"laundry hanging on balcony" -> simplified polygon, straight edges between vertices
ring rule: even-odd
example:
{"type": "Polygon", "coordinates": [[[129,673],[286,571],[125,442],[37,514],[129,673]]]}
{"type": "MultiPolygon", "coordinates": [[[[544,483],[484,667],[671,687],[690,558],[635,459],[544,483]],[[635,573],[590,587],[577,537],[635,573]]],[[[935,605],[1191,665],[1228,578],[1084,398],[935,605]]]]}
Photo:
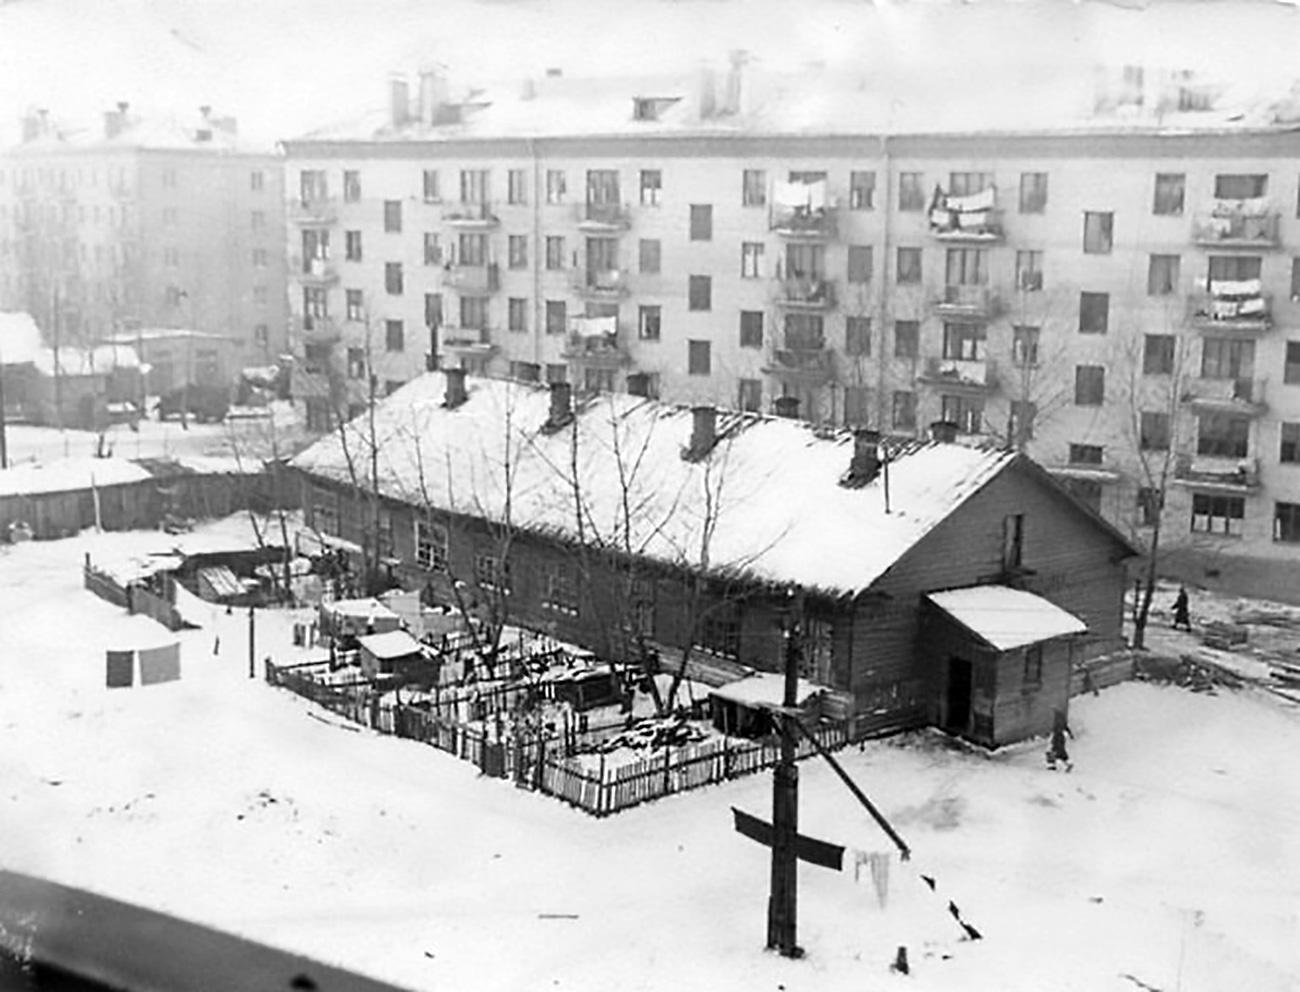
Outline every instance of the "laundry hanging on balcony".
{"type": "Polygon", "coordinates": [[[794,211],[805,211],[810,212],[824,209],[826,205],[826,185],[823,180],[813,183],[791,182],[775,182],[773,193],[773,202],[776,207],[794,211]]]}
{"type": "Polygon", "coordinates": [[[945,193],[940,186],[936,186],[929,211],[930,228],[937,233],[961,232],[975,234],[996,233],[996,190],[992,186],[978,193],[959,196],[951,196],[945,193]]]}
{"type": "Polygon", "coordinates": [[[1209,298],[1206,316],[1213,320],[1262,319],[1267,315],[1267,305],[1262,293],[1261,281],[1257,278],[1242,280],[1214,280],[1209,282],[1209,298]]]}

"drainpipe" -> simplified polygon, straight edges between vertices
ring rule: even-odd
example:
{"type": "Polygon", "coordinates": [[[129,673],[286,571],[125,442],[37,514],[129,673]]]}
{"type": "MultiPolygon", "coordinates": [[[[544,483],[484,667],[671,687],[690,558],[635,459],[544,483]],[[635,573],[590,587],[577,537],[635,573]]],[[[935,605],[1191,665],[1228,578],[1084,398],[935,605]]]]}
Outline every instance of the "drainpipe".
{"type": "Polygon", "coordinates": [[[883,227],[882,236],[883,252],[881,286],[878,308],[878,335],[880,344],[877,363],[877,426],[883,431],[887,407],[885,395],[886,373],[886,364],[890,357],[888,350],[888,319],[891,309],[889,304],[893,255],[892,234],[892,208],[893,168],[890,155],[889,136],[885,134],[880,136],[880,157],[883,176],[883,227]]]}

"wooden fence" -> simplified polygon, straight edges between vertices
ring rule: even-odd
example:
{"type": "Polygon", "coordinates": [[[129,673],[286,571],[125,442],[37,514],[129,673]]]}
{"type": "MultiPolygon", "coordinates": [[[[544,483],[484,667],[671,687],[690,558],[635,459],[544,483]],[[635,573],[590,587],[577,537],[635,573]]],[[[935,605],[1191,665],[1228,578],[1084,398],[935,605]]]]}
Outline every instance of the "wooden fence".
{"type": "Polygon", "coordinates": [[[166,598],[155,593],[140,583],[131,583],[124,587],[113,577],[107,573],[94,568],[87,553],[83,566],[83,586],[101,599],[126,609],[132,614],[142,614],[150,617],[173,631],[189,628],[191,624],[184,620],[176,606],[166,598]]]}
{"type": "MultiPolygon", "coordinates": [[[[266,663],[266,679],[270,685],[283,687],[349,720],[387,734],[417,740],[471,762],[488,774],[514,779],[516,785],[549,794],[594,816],[605,816],[665,796],[744,776],[775,766],[781,752],[776,740],[756,741],[723,737],[677,747],[665,747],[642,759],[618,765],[608,764],[604,756],[565,757],[565,741],[533,733],[512,736],[513,726],[500,741],[489,730],[461,723],[421,708],[382,701],[366,681],[330,686],[312,677],[320,671],[320,662],[286,666],[266,663]]],[[[847,720],[818,724],[813,734],[828,751],[849,743],[852,727],[847,720]]],[[[811,744],[801,738],[796,753],[801,759],[815,752],[811,744]]]]}

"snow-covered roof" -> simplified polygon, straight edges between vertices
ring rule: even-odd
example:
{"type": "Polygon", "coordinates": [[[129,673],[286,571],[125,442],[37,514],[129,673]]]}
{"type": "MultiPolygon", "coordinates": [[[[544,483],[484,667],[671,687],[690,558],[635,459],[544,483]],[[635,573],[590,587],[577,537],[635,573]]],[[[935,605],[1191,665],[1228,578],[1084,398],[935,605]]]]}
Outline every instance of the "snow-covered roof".
{"type": "MultiPolygon", "coordinates": [[[[468,378],[468,401],[452,410],[444,407],[445,376],[438,371],[420,376],[381,402],[374,413],[380,492],[412,505],[505,522],[508,501],[512,526],[570,541],[582,540],[623,549],[670,565],[801,587],[837,595],[864,591],[935,526],[1018,457],[1015,453],[950,444],[899,442],[891,446],[887,508],[883,477],[857,489],[838,485],[849,466],[854,441],[849,431],[825,431],[803,421],[718,411],[716,447],[702,460],[682,457],[694,428],[692,410],[624,394],[602,395],[577,403],[573,423],[558,431],[545,430],[551,400],[546,388],[512,381],[468,378]]],[[[348,455],[370,450],[368,416],[347,426],[347,451],[334,431],[291,461],[300,470],[349,485],[348,455]]]]}
{"type": "MultiPolygon", "coordinates": [[[[754,673],[744,678],[710,690],[709,695],[748,706],[783,706],[785,679],[784,675],[769,673],[754,673]]],[[[799,678],[796,687],[796,706],[803,706],[810,698],[829,690],[824,686],[820,686],[799,678]]]]}
{"type": "Polygon", "coordinates": [[[96,486],[105,486],[140,482],[153,477],[148,470],[135,462],[116,458],[66,458],[44,463],[25,463],[0,470],[0,496],[62,492],[86,489],[96,486]]]}
{"type": "Polygon", "coordinates": [[[358,618],[377,619],[398,619],[398,615],[377,599],[371,598],[361,598],[363,599],[337,600],[321,604],[324,610],[334,615],[358,618]]]}
{"type": "Polygon", "coordinates": [[[1088,627],[1082,620],[1045,599],[1032,593],[999,585],[982,585],[928,594],[928,599],[962,625],[1001,652],[1063,636],[1084,633],[1088,627]]]}
{"type": "Polygon", "coordinates": [[[31,315],[25,312],[0,312],[0,364],[22,364],[35,362],[44,349],[40,330],[31,315]]]}
{"type": "Polygon", "coordinates": [[[403,630],[394,630],[389,632],[360,636],[357,641],[366,651],[380,659],[393,659],[421,653],[421,646],[410,634],[403,630]]]}

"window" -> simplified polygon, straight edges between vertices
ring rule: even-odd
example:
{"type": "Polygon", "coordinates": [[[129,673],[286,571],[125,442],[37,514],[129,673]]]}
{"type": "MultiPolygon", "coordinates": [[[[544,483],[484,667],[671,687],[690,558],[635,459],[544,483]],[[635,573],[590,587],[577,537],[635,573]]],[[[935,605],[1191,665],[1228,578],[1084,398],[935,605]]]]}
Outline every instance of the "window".
{"type": "Polygon", "coordinates": [[[764,244],[760,242],[742,242],[742,254],[741,277],[753,279],[762,277],[762,266],[764,255],[764,244]]]}
{"type": "Polygon", "coordinates": [[[423,236],[424,252],[424,265],[440,265],[443,261],[443,255],[439,235],[433,232],[425,232],[423,236]]]}
{"type": "Polygon", "coordinates": [[[1300,422],[1281,422],[1280,427],[1280,445],[1279,462],[1289,464],[1300,464],[1300,422]]]}
{"type": "Polygon", "coordinates": [[[465,204],[486,204],[489,200],[489,170],[460,170],[460,203],[465,204]]]}
{"type": "Polygon", "coordinates": [[[916,430],[916,396],[914,392],[908,391],[894,391],[892,397],[891,422],[894,429],[906,431],[916,430]]]}
{"type": "Polygon", "coordinates": [[[688,375],[706,376],[711,374],[711,343],[706,340],[688,340],[688,375]]]}
{"type": "Polygon", "coordinates": [[[1048,174],[1044,172],[1027,172],[1020,175],[1019,199],[1019,212],[1023,214],[1037,214],[1044,213],[1047,200],[1048,174]]]}
{"type": "Polygon", "coordinates": [[[984,172],[950,172],[949,177],[949,194],[956,196],[968,196],[978,194],[993,185],[993,174],[984,172]]]}
{"type": "Polygon", "coordinates": [[[847,281],[851,284],[868,284],[871,280],[873,265],[873,250],[871,246],[849,245],[848,252],[847,281]]]}
{"type": "Polygon", "coordinates": [[[356,262],[362,261],[362,232],[358,230],[349,230],[345,232],[345,260],[356,262]]]}
{"type": "Polygon", "coordinates": [[[898,208],[900,212],[923,211],[926,206],[926,194],[923,174],[919,172],[900,172],[899,177],[898,200],[898,208]]]}
{"type": "Polygon", "coordinates": [[[1193,498],[1191,531],[1199,533],[1240,536],[1245,514],[1245,499],[1240,497],[1194,493],[1193,498]]]}
{"type": "Polygon", "coordinates": [[[1042,291],[1043,285],[1043,252],[1035,250],[1016,251],[1016,287],[1019,291],[1028,292],[1042,291]]]}
{"type": "MultiPolygon", "coordinates": [[[[303,309],[305,316],[313,318],[319,317],[324,318],[328,317],[328,292],[322,287],[304,287],[303,296],[303,309]]],[[[265,289],[265,287],[255,287],[258,288],[265,289]]]]}
{"type": "Polygon", "coordinates": [[[641,305],[638,309],[638,335],[641,340],[658,341],[661,335],[661,307],[657,305],[641,305]]]}
{"type": "Polygon", "coordinates": [[[1262,260],[1259,256],[1243,255],[1211,255],[1208,260],[1208,281],[1212,283],[1220,281],[1241,281],[1260,278],[1261,272],[1262,260]]]}
{"type": "Polygon", "coordinates": [[[762,404],[762,381],[758,379],[752,379],[740,378],[738,386],[738,407],[741,411],[750,412],[760,412],[762,404]]]}
{"type": "Polygon", "coordinates": [[[919,320],[895,320],[894,325],[894,354],[896,358],[914,359],[918,357],[919,351],[919,320]]]}
{"type": "Polygon", "coordinates": [[[1152,254],[1149,258],[1148,285],[1148,295],[1156,296],[1175,294],[1178,289],[1180,266],[1180,256],[1176,255],[1152,254]]]}
{"type": "Polygon", "coordinates": [[[416,519],[415,527],[416,563],[423,568],[436,571],[447,571],[449,558],[448,549],[448,532],[446,528],[433,522],[416,519]]]}
{"type": "Polygon", "coordinates": [[[384,204],[384,232],[389,233],[400,233],[402,229],[402,202],[398,200],[386,200],[384,204]]]}
{"type": "Polygon", "coordinates": [[[1075,405],[1086,406],[1100,406],[1104,403],[1105,370],[1103,366],[1089,365],[1078,365],[1076,370],[1075,395],[1074,399],[1075,405]]]}
{"type": "Polygon", "coordinates": [[[1198,417],[1197,455],[1235,459],[1247,458],[1249,451],[1250,419],[1222,412],[1201,413],[1198,417]]]}
{"type": "Polygon", "coordinates": [[[971,434],[981,433],[984,408],[983,400],[978,398],[950,395],[942,395],[941,400],[941,418],[944,422],[956,424],[960,432],[971,434]]]}
{"type": "Polygon", "coordinates": [[[385,266],[385,290],[390,295],[401,295],[403,291],[403,273],[402,262],[387,262],[385,266]]]}
{"type": "Polygon", "coordinates": [[[432,329],[436,329],[442,326],[443,320],[443,302],[441,293],[425,293],[424,298],[424,316],[425,326],[432,329]]]}
{"type": "Polygon", "coordinates": [[[745,348],[761,348],[763,344],[763,335],[764,313],[760,311],[740,311],[740,347],[745,348]]]}
{"type": "Polygon", "coordinates": [[[548,170],[546,174],[546,203],[551,204],[561,204],[565,202],[567,197],[567,184],[565,171],[559,170],[548,170]]]}
{"type": "Polygon", "coordinates": [[[250,190],[254,192],[259,192],[263,191],[265,183],[265,173],[261,170],[254,170],[250,172],[250,190]]]}
{"type": "Polygon", "coordinates": [[[385,346],[387,352],[404,352],[404,328],[403,321],[399,319],[386,319],[385,324],[385,346]]]}
{"type": "Polygon", "coordinates": [[[642,274],[656,274],[660,272],[661,256],[661,242],[657,239],[640,239],[639,244],[639,269],[642,274]]]}
{"type": "Polygon", "coordinates": [[[1283,380],[1284,384],[1300,384],[1300,341],[1288,341],[1286,345],[1283,380]]]}
{"type": "Polygon", "coordinates": [[[460,265],[477,267],[486,265],[488,261],[488,240],[486,234],[465,232],[458,235],[458,256],[457,260],[460,265]]]}
{"type": "Polygon", "coordinates": [[[549,270],[559,270],[565,268],[565,239],[561,236],[547,235],[545,239],[545,267],[549,270]]]}
{"type": "Polygon", "coordinates": [[[1098,445],[1078,444],[1069,444],[1069,463],[1075,465],[1099,465],[1103,464],[1104,447],[1098,445]]]}
{"type": "Polygon", "coordinates": [[[747,169],[742,173],[742,206],[749,207],[766,205],[766,172],[762,170],[747,169]]]}
{"type": "Polygon", "coordinates": [[[706,241],[712,239],[712,206],[707,204],[691,204],[690,209],[689,230],[690,241],[706,241]]]}
{"type": "Polygon", "coordinates": [[[1202,343],[1202,355],[1201,374],[1203,378],[1214,379],[1249,379],[1253,376],[1254,352],[1254,341],[1247,339],[1225,338],[1205,338],[1202,343]]]}
{"type": "Polygon", "coordinates": [[[1185,188],[1185,174],[1157,174],[1155,178],[1155,187],[1153,213],[1160,216],[1180,216],[1184,210],[1185,188]]]}
{"type": "Polygon", "coordinates": [[[528,237],[524,235],[508,235],[507,246],[508,268],[513,269],[525,269],[528,265],[528,237]]]}
{"type": "Polygon", "coordinates": [[[982,249],[966,248],[948,249],[946,256],[946,286],[981,286],[986,284],[988,280],[987,260],[988,252],[982,249]]]}
{"type": "Polygon", "coordinates": [[[512,585],[509,559],[503,559],[496,555],[476,554],[474,560],[474,571],[475,583],[481,590],[508,594],[512,592],[512,585]]]}
{"type": "Polygon", "coordinates": [[[488,325],[488,298],[480,296],[460,296],[459,301],[459,307],[460,327],[465,330],[485,330],[488,325]]]}
{"type": "Polygon", "coordinates": [[[1080,295],[1079,318],[1079,332],[1087,334],[1106,334],[1108,329],[1109,294],[1083,291],[1080,295]]]}
{"type": "Polygon", "coordinates": [[[527,330],[528,299],[524,298],[508,298],[508,329],[513,332],[523,332],[527,330]]]}
{"type": "Polygon", "coordinates": [[[1113,212],[1093,212],[1089,211],[1084,214],[1083,252],[1089,254],[1109,254],[1113,247],[1113,212]]]}
{"type": "Polygon", "coordinates": [[[1009,423],[1009,439],[1012,445],[1018,447],[1033,439],[1035,422],[1037,413],[1037,404],[1031,401],[1021,400],[1012,400],[1010,404],[1009,423]]]}
{"type": "Polygon", "coordinates": [[[1140,450],[1147,451],[1168,451],[1170,444],[1170,417],[1168,413],[1143,411],[1140,415],[1139,444],[1140,450]]]}
{"type": "Polygon", "coordinates": [[[870,317],[850,316],[846,318],[845,354],[851,357],[862,357],[871,355],[871,332],[872,322],[870,317]]]}
{"type": "Polygon", "coordinates": [[[357,202],[361,200],[361,183],[359,171],[353,170],[343,170],[343,197],[346,202],[357,202]]]}
{"type": "Polygon", "coordinates": [[[547,363],[545,367],[545,380],[547,384],[563,383],[567,382],[567,376],[568,368],[566,364],[560,363],[547,363]]]}
{"type": "Polygon", "coordinates": [[[525,169],[509,169],[507,175],[507,202],[512,205],[526,205],[528,201],[527,194],[527,175],[525,169]]]}
{"type": "Polygon", "coordinates": [[[900,247],[897,251],[897,281],[899,285],[919,284],[922,280],[922,253],[920,248],[910,247],[900,247]]]}
{"type": "Polygon", "coordinates": [[[1164,375],[1172,373],[1174,365],[1176,341],[1174,335],[1157,335],[1149,334],[1144,337],[1143,375],[1164,375]]]}
{"type": "Polygon", "coordinates": [[[1023,564],[1024,514],[1017,513],[1004,516],[1002,531],[1002,566],[1004,570],[1019,569],[1023,564]]]}
{"type": "Polygon", "coordinates": [[[252,263],[254,267],[263,268],[267,267],[269,263],[268,251],[264,248],[255,248],[252,252],[252,263]]]}
{"type": "Polygon", "coordinates": [[[545,305],[545,326],[547,335],[561,335],[565,333],[567,322],[567,307],[564,300],[546,300],[545,305]]]}
{"type": "Polygon", "coordinates": [[[849,385],[844,388],[844,420],[845,424],[866,425],[870,422],[870,392],[868,387],[849,385]]]}
{"type": "Polygon", "coordinates": [[[583,371],[583,390],[588,393],[598,393],[602,392],[609,393],[615,391],[615,370],[590,367],[585,367],[583,371]]]}
{"type": "Polygon", "coordinates": [[[981,324],[944,323],[943,358],[949,360],[977,360],[981,357],[982,345],[986,336],[986,327],[981,324]]]}
{"type": "Polygon", "coordinates": [[[824,322],[820,314],[788,313],[784,315],[783,329],[786,348],[800,350],[819,350],[825,347],[824,322]]]}
{"type": "Polygon", "coordinates": [[[1291,271],[1290,294],[1292,301],[1300,301],[1300,258],[1293,258],[1291,271]]]}
{"type": "Polygon", "coordinates": [[[265,349],[269,344],[269,329],[267,324],[257,324],[254,328],[254,338],[256,343],[265,349]]]}
{"type": "Polygon", "coordinates": [[[422,184],[423,198],[426,203],[435,203],[441,201],[439,174],[437,170],[425,169],[423,173],[423,180],[422,184]]]}
{"type": "Polygon", "coordinates": [[[365,352],[363,348],[349,347],[347,351],[346,361],[347,365],[347,376],[351,379],[364,379],[366,374],[365,352]]]}
{"type": "Polygon", "coordinates": [[[690,275],[688,286],[688,310],[693,311],[711,311],[711,276],[690,275]]]}
{"type": "Polygon", "coordinates": [[[641,170],[640,175],[640,203],[644,206],[656,206],[660,204],[662,192],[662,174],[660,170],[641,170]]]}
{"type": "Polygon", "coordinates": [[[1268,179],[1267,174],[1220,174],[1215,177],[1214,195],[1216,199],[1237,200],[1261,198],[1267,195],[1268,179]]]}
{"type": "Polygon", "coordinates": [[[741,629],[738,603],[720,599],[708,604],[701,613],[698,623],[697,639],[696,647],[714,654],[738,658],[740,650],[740,635],[741,629]]]}
{"type": "Polygon", "coordinates": [[[1137,490],[1136,499],[1136,505],[1138,512],[1138,521],[1141,526],[1155,526],[1159,521],[1160,514],[1163,508],[1163,501],[1159,489],[1152,487],[1141,487],[1137,490]]]}
{"type": "Polygon", "coordinates": [[[1023,685],[1027,688],[1041,686],[1043,675],[1043,646],[1040,642],[1027,646],[1024,650],[1023,685]]]}
{"type": "Polygon", "coordinates": [[[1038,364],[1039,354],[1040,328],[1026,325],[1014,325],[1013,329],[1012,352],[1013,363],[1018,366],[1034,366],[1038,364]]]}
{"type": "Polygon", "coordinates": [[[849,194],[849,209],[854,210],[872,210],[874,206],[874,196],[876,181],[876,175],[874,171],[852,171],[850,175],[849,194]]]}
{"type": "Polygon", "coordinates": [[[1275,541],[1292,543],[1300,542],[1300,504],[1295,503],[1275,502],[1275,508],[1273,537],[1275,541]]]}
{"type": "Polygon", "coordinates": [[[364,304],[363,291],[359,289],[347,289],[345,293],[346,309],[346,319],[350,321],[364,321],[364,304]]]}

